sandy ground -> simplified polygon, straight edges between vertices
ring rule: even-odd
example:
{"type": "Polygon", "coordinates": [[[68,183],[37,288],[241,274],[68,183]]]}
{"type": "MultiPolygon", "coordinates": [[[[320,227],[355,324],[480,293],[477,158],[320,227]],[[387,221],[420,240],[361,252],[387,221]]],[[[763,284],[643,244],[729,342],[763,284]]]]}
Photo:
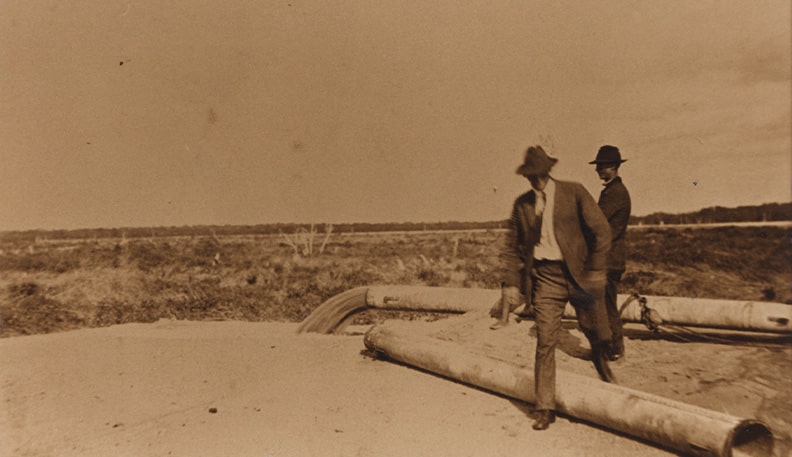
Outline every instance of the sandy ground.
{"type": "MultiPolygon", "coordinates": [[[[341,335],[296,334],[297,324],[225,322],[160,321],[153,324],[134,324],[0,340],[0,456],[234,456],[257,457],[306,456],[667,456],[676,454],[658,446],[563,416],[545,432],[532,431],[532,406],[366,354],[360,327],[341,335]]],[[[792,348],[774,338],[761,344],[729,336],[683,342],[656,336],[637,326],[628,326],[627,358],[613,365],[620,384],[742,417],[762,419],[777,436],[775,456],[790,455],[789,434],[792,421],[792,348]]],[[[532,322],[521,322],[494,333],[486,328],[492,320],[467,314],[433,323],[410,323],[467,344],[488,348],[494,355],[523,365],[531,360],[532,322]]],[[[570,328],[558,353],[559,368],[595,377],[577,331],[570,328]]]]}

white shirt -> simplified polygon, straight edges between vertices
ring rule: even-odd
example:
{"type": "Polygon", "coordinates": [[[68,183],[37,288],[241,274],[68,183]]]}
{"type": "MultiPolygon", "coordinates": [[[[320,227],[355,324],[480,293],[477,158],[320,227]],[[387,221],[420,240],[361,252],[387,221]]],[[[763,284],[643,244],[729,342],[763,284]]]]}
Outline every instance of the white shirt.
{"type": "MultiPolygon", "coordinates": [[[[543,191],[546,197],[546,203],[543,211],[541,233],[540,240],[534,248],[534,258],[542,260],[564,260],[557,242],[554,232],[553,218],[556,186],[554,179],[549,179],[543,191]]],[[[539,191],[532,189],[539,199],[539,191]]]]}

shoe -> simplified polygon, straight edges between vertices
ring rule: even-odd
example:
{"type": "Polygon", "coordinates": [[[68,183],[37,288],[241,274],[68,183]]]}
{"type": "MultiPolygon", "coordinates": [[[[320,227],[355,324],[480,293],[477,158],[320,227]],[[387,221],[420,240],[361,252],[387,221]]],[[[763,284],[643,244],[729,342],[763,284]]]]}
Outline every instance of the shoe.
{"type": "Polygon", "coordinates": [[[609,361],[616,361],[624,357],[624,350],[625,348],[622,340],[614,338],[614,340],[609,345],[607,354],[609,361]]]}
{"type": "Polygon", "coordinates": [[[555,422],[555,414],[553,410],[537,410],[537,417],[532,427],[535,430],[546,430],[550,424],[555,422]]]}
{"type": "Polygon", "coordinates": [[[615,377],[610,369],[608,362],[608,355],[610,352],[608,349],[609,343],[605,343],[595,344],[592,350],[592,360],[599,375],[602,380],[609,383],[616,383],[615,377]]]}

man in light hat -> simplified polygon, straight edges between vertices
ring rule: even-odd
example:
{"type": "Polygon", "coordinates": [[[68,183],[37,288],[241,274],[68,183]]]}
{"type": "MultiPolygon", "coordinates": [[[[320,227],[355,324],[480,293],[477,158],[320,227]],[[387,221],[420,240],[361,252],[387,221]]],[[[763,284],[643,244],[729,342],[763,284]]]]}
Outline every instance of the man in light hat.
{"type": "Polygon", "coordinates": [[[611,248],[608,254],[607,265],[607,280],[605,298],[605,303],[612,334],[612,352],[609,356],[610,360],[619,360],[624,354],[623,324],[620,315],[617,300],[618,287],[626,267],[626,233],[631,211],[631,199],[628,191],[619,175],[619,167],[624,161],[617,146],[605,145],[599,149],[595,160],[588,163],[596,165],[596,171],[604,186],[598,200],[598,204],[608,220],[611,230],[611,248]]]}
{"type": "Polygon", "coordinates": [[[554,180],[548,173],[558,160],[548,156],[541,146],[531,146],[526,151],[523,165],[518,166],[517,173],[526,177],[532,189],[516,198],[509,222],[505,246],[501,254],[502,295],[499,321],[493,329],[507,324],[509,312],[522,305],[525,296],[534,307],[537,342],[535,360],[535,387],[537,415],[533,428],[537,430],[546,430],[555,419],[555,350],[560,337],[562,318],[567,301],[575,307],[579,325],[591,345],[594,364],[601,378],[609,382],[614,381],[607,362],[611,336],[604,304],[606,258],[610,247],[611,234],[608,223],[592,197],[580,183],[554,180]]]}

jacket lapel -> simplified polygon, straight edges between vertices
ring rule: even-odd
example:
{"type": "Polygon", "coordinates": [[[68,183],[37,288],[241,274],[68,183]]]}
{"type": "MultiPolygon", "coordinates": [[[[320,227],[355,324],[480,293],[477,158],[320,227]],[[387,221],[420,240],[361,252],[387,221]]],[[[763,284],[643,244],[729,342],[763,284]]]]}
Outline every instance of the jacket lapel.
{"type": "Polygon", "coordinates": [[[553,229],[559,249],[561,250],[562,254],[565,254],[565,250],[563,244],[565,237],[558,235],[564,232],[565,221],[567,221],[570,213],[570,208],[575,205],[570,206],[570,196],[564,182],[555,181],[555,189],[553,219],[553,229]]]}
{"type": "Polygon", "coordinates": [[[522,229],[526,239],[526,244],[532,248],[538,241],[539,237],[538,229],[539,229],[535,206],[536,198],[535,193],[531,192],[528,196],[527,201],[521,206],[522,214],[521,221],[523,225],[522,229]]]}

